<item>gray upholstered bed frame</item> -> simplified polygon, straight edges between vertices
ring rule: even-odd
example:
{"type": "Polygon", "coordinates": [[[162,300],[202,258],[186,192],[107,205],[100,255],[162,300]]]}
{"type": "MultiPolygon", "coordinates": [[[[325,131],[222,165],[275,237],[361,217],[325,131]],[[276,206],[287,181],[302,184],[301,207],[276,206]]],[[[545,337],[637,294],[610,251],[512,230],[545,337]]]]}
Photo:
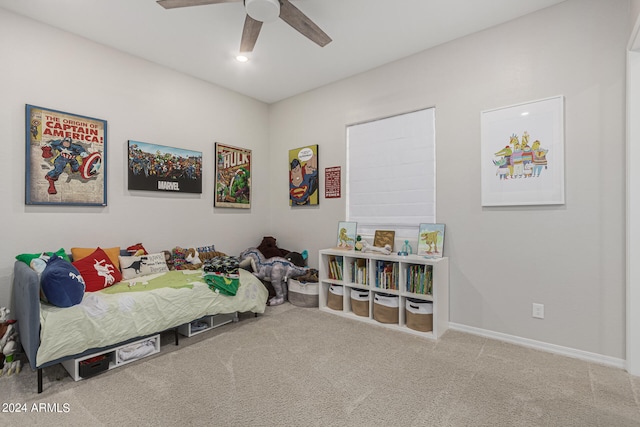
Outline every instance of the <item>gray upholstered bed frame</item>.
{"type": "MultiPolygon", "coordinates": [[[[42,369],[51,366],[55,365],[67,360],[81,357],[120,346],[140,339],[145,337],[136,337],[126,341],[102,348],[89,349],[82,353],[66,356],[43,364],[39,366],[36,365],[36,357],[40,342],[40,286],[38,274],[22,261],[16,261],[14,265],[13,292],[13,309],[19,333],[20,340],[30,366],[33,370],[37,369],[38,393],[43,392],[42,375],[42,369]]],[[[179,344],[178,328],[173,328],[175,336],[175,345],[179,344]]]]}

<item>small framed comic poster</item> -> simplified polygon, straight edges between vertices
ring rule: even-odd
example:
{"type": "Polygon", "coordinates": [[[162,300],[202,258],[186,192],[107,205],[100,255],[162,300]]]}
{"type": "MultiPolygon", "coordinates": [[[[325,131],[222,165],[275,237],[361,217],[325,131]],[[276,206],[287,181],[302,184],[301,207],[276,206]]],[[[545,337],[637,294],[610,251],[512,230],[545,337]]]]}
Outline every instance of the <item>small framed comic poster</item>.
{"type": "Polygon", "coordinates": [[[106,152],[107,146],[107,122],[103,120],[49,109],[26,104],[26,170],[25,203],[29,205],[60,205],[107,206],[106,152]]]}
{"type": "Polygon", "coordinates": [[[170,192],[197,193],[202,193],[202,156],[201,152],[129,140],[128,145],[128,190],[140,190],[170,192]]]}
{"type": "Polygon", "coordinates": [[[243,208],[247,209],[251,207],[251,160],[252,154],[251,150],[215,143],[215,184],[214,207],[243,208]]]}
{"type": "Polygon", "coordinates": [[[318,145],[313,145],[294,149],[289,151],[289,206],[315,205],[319,205],[318,174],[318,145]]]}
{"type": "Polygon", "coordinates": [[[333,167],[325,168],[325,198],[341,198],[341,166],[335,166],[333,167]]]}
{"type": "Polygon", "coordinates": [[[337,248],[350,250],[354,249],[354,248],[356,242],[357,222],[349,222],[341,221],[338,225],[337,248]]]}
{"type": "Polygon", "coordinates": [[[444,224],[436,224],[422,223],[419,228],[418,245],[418,255],[425,256],[429,258],[439,258],[443,256],[443,250],[445,226],[444,224]]]}

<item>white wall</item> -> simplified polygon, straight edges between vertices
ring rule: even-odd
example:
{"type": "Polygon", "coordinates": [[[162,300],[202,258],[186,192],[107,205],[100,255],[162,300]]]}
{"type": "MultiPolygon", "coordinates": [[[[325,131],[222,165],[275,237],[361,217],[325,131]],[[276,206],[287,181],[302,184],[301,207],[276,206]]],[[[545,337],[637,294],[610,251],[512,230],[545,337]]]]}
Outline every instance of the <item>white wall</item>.
{"type": "Polygon", "coordinates": [[[247,247],[257,245],[268,230],[268,185],[269,165],[267,161],[268,105],[252,99],[183,75],[0,9],[0,126],[4,148],[3,179],[0,188],[1,235],[0,258],[0,306],[9,306],[14,256],[20,253],[73,247],[127,246],[141,241],[150,251],[215,244],[218,250],[234,254],[247,247]],[[108,207],[101,208],[25,205],[25,103],[108,120],[108,207]],[[126,176],[126,146],[129,139],[196,150],[203,153],[203,194],[195,195],[128,191],[126,176]],[[253,197],[251,210],[213,208],[214,141],[253,149],[253,197]]]}
{"type": "Polygon", "coordinates": [[[286,150],[308,144],[319,144],[319,164],[321,175],[328,166],[345,166],[345,125],[431,106],[436,106],[437,181],[437,221],[446,224],[445,255],[451,257],[450,321],[459,325],[619,359],[625,358],[625,53],[629,32],[629,1],[570,0],[553,7],[273,105],[270,110],[270,135],[272,232],[285,246],[303,241],[317,265],[317,249],[334,245],[337,222],[344,219],[344,199],[321,199],[318,208],[288,208],[286,150]],[[480,111],[558,95],[565,96],[565,205],[550,206],[482,208],[480,201],[480,111]],[[532,302],[545,304],[545,320],[531,318],[532,302]]]}

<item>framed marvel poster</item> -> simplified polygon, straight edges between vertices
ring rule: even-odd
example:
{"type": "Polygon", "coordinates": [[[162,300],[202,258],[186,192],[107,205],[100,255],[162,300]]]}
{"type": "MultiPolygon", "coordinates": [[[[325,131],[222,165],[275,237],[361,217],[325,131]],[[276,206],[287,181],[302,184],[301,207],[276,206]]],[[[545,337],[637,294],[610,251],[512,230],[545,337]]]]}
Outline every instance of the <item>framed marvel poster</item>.
{"type": "Polygon", "coordinates": [[[242,208],[251,208],[251,159],[252,155],[251,150],[231,146],[219,143],[215,143],[215,184],[214,207],[242,208]]]}
{"type": "Polygon", "coordinates": [[[170,192],[197,193],[202,193],[202,152],[130,140],[128,140],[128,190],[140,190],[170,192]]]}
{"type": "Polygon", "coordinates": [[[39,107],[26,104],[26,172],[25,203],[29,205],[60,205],[107,206],[106,156],[107,152],[107,124],[105,120],[39,107]]]}
{"type": "Polygon", "coordinates": [[[318,145],[312,145],[289,150],[289,206],[315,205],[319,205],[318,174],[318,145]]]}

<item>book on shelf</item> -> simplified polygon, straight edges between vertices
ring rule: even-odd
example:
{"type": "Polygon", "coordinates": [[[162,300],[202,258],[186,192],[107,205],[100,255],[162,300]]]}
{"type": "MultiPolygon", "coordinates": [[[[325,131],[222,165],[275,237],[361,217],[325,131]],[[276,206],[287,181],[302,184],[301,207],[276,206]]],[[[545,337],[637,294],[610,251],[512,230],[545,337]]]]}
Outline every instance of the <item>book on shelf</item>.
{"type": "Polygon", "coordinates": [[[329,278],[335,280],[343,280],[343,258],[341,257],[331,256],[328,258],[329,278]]]}
{"type": "Polygon", "coordinates": [[[410,265],[407,269],[407,279],[406,288],[407,292],[418,294],[428,295],[432,295],[433,279],[433,267],[430,265],[410,265]]]}
{"type": "Polygon", "coordinates": [[[350,267],[351,277],[351,282],[364,285],[368,285],[369,279],[368,281],[367,264],[365,259],[356,259],[351,261],[350,267]]]}
{"type": "Polygon", "coordinates": [[[382,261],[378,260],[376,263],[376,282],[375,287],[382,289],[398,290],[398,263],[382,261]]]}

